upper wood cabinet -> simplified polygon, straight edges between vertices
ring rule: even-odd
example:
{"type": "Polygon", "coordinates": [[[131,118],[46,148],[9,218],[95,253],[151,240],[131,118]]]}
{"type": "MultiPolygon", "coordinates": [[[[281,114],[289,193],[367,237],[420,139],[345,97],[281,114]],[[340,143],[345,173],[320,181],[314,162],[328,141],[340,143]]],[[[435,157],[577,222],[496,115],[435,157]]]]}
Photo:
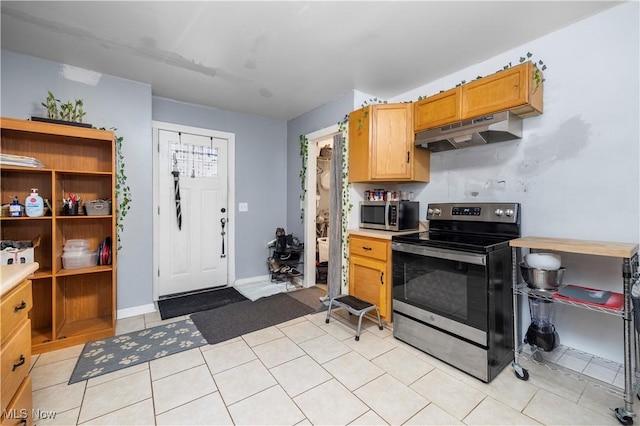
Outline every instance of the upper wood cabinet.
{"type": "MultiPolygon", "coordinates": [[[[479,79],[462,86],[462,119],[472,118],[501,111],[508,110],[521,117],[526,117],[541,114],[543,109],[543,87],[541,82],[537,88],[534,76],[536,68],[530,61],[518,66],[501,71],[491,76],[479,79]]],[[[541,81],[542,73],[538,71],[541,81]]]]}
{"type": "Polygon", "coordinates": [[[429,182],[430,151],[421,149],[414,149],[413,118],[413,103],[397,103],[395,104],[386,104],[370,105],[355,111],[349,115],[349,182],[429,182]]]}
{"type": "Polygon", "coordinates": [[[414,103],[414,132],[437,127],[463,120],[507,110],[523,118],[541,114],[543,110],[543,96],[542,73],[531,61],[522,64],[473,81],[455,88],[426,98],[414,103]]]}
{"type": "Polygon", "coordinates": [[[455,88],[421,100],[414,104],[414,130],[417,131],[440,126],[449,123],[461,120],[461,96],[462,90],[460,86],[455,88]]]}

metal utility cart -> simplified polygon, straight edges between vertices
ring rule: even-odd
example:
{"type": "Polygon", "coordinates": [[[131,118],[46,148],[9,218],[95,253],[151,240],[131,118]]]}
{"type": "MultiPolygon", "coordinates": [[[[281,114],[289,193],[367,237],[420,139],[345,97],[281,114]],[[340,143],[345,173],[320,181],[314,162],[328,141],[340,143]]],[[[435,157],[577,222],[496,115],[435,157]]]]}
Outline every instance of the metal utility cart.
{"type": "MultiPolygon", "coordinates": [[[[625,381],[624,396],[625,406],[613,410],[620,423],[624,425],[632,425],[634,416],[633,405],[634,394],[638,392],[638,383],[633,384],[634,376],[632,357],[636,352],[636,333],[633,327],[633,313],[631,291],[633,285],[638,283],[638,244],[551,238],[537,237],[524,237],[509,241],[513,255],[512,277],[513,281],[514,325],[514,337],[518,337],[520,328],[518,321],[518,295],[532,296],[554,302],[588,309],[621,317],[623,321],[624,345],[624,369],[625,381]],[[599,256],[622,258],[622,270],[623,292],[620,296],[622,300],[621,306],[617,307],[598,306],[570,299],[555,297],[549,293],[541,292],[529,288],[526,283],[521,283],[518,279],[518,249],[540,250],[599,256]]],[[[519,355],[522,349],[522,341],[515,344],[513,366],[517,377],[526,381],[529,377],[528,371],[519,364],[519,355]]]]}

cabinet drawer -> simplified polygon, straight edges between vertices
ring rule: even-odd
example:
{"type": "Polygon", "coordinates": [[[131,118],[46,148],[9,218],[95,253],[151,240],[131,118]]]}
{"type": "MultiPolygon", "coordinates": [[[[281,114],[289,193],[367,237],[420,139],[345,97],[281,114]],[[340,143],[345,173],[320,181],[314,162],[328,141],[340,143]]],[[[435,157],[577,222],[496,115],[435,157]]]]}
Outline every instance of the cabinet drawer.
{"type": "Polygon", "coordinates": [[[10,402],[23,380],[27,375],[30,367],[31,349],[31,343],[30,320],[25,320],[19,327],[17,331],[7,342],[0,351],[0,373],[2,378],[0,399],[1,410],[4,410],[10,402]]]}
{"type": "Polygon", "coordinates": [[[28,313],[32,306],[32,293],[30,280],[25,280],[4,297],[0,303],[0,341],[3,346],[12,333],[21,322],[27,320],[28,313]]]}
{"type": "Polygon", "coordinates": [[[386,261],[388,256],[387,255],[388,249],[390,242],[385,240],[362,237],[352,236],[350,239],[350,255],[356,255],[363,256],[384,261],[386,261]]]}
{"type": "Polygon", "coordinates": [[[26,376],[19,388],[10,404],[7,407],[2,418],[1,426],[29,426],[33,425],[32,414],[32,389],[31,378],[30,376],[26,376]],[[26,424],[21,420],[26,418],[26,424]]]}

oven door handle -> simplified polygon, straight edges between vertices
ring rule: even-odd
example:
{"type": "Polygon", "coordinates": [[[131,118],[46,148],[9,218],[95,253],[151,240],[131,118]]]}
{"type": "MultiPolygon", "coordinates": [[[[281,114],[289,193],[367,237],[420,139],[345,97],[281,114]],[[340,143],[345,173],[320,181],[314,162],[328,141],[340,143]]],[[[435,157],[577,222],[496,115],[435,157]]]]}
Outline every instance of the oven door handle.
{"type": "Polygon", "coordinates": [[[392,250],[428,257],[462,262],[466,263],[486,266],[486,255],[483,254],[467,253],[451,250],[438,248],[434,248],[403,243],[393,242],[391,246],[392,250]]]}

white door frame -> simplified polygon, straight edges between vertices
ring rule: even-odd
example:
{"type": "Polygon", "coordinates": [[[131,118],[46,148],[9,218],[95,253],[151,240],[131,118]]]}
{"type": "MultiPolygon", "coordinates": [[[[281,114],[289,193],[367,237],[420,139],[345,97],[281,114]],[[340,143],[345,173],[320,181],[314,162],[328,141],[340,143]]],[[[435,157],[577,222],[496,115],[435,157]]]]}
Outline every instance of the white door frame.
{"type": "MultiPolygon", "coordinates": [[[[316,254],[316,190],[317,179],[316,174],[318,146],[318,142],[341,132],[338,124],[325,128],[305,135],[308,142],[308,151],[306,169],[306,179],[304,207],[304,246],[306,249],[304,252],[304,287],[312,286],[316,284],[316,270],[315,266],[316,254]]],[[[333,155],[343,155],[334,150],[333,155]]]]}
{"type": "Polygon", "coordinates": [[[158,176],[159,146],[158,130],[164,130],[218,138],[228,140],[227,154],[228,167],[227,228],[226,232],[228,237],[227,244],[227,285],[231,287],[235,282],[235,166],[235,134],[231,133],[164,122],[153,120],[152,125],[153,149],[153,206],[154,210],[153,219],[153,300],[157,301],[159,297],[159,253],[157,249],[160,243],[159,220],[158,220],[159,198],[158,176]]]}

